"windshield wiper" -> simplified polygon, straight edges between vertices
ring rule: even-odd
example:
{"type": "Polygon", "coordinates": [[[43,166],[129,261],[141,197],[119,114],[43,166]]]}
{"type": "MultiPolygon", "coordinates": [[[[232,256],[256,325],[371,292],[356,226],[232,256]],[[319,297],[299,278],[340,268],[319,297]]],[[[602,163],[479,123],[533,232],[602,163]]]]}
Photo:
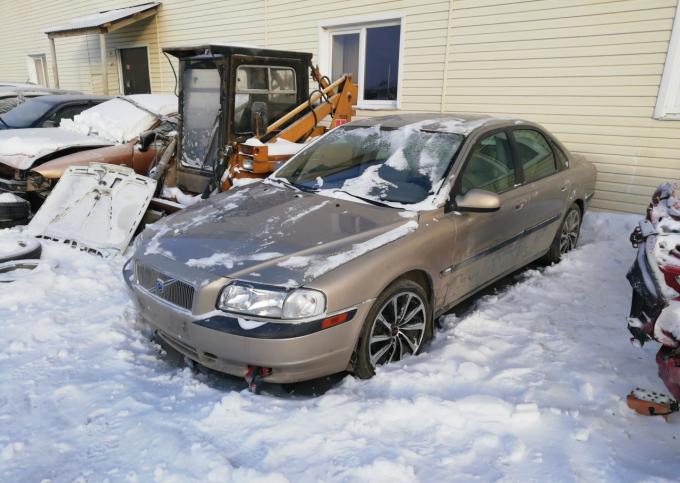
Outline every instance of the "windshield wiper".
{"type": "Polygon", "coordinates": [[[336,189],[332,192],[340,192],[344,193],[368,203],[378,206],[391,208],[396,209],[397,208],[386,203],[373,199],[360,196],[341,189],[336,189]]]}
{"type": "Polygon", "coordinates": [[[302,191],[294,184],[289,181],[285,178],[270,177],[266,179],[269,181],[275,182],[286,187],[291,188],[298,191],[302,191]]]}
{"type": "Polygon", "coordinates": [[[294,183],[285,178],[270,177],[266,179],[276,182],[290,188],[300,191],[310,193],[316,193],[320,190],[303,185],[294,183]]]}

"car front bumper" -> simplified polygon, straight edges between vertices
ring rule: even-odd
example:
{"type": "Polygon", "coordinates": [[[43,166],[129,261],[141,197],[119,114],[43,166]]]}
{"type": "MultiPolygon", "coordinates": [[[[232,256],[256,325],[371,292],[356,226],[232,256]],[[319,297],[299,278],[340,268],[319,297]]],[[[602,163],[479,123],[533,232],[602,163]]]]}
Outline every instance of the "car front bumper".
{"type": "Polygon", "coordinates": [[[162,300],[132,282],[131,273],[123,273],[129,289],[142,317],[165,342],[189,358],[209,368],[239,377],[245,376],[249,366],[271,369],[271,374],[262,379],[268,382],[277,383],[290,383],[322,377],[348,369],[364,320],[370,308],[371,303],[363,303],[355,308],[348,309],[352,315],[350,320],[326,329],[310,328],[308,324],[292,324],[273,322],[258,325],[261,321],[239,319],[217,311],[201,316],[197,316],[162,300]]]}

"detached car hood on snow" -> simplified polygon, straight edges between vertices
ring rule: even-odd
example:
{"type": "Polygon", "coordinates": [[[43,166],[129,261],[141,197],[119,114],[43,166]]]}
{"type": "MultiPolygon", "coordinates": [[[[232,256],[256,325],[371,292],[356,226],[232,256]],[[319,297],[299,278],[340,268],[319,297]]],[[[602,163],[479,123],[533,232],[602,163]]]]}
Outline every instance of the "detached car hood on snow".
{"type": "Polygon", "coordinates": [[[69,149],[83,147],[93,148],[113,145],[114,143],[106,139],[95,136],[83,134],[59,128],[34,128],[32,129],[0,130],[0,162],[15,169],[22,170],[30,169],[37,161],[46,156],[69,149]]]}
{"type": "Polygon", "coordinates": [[[290,286],[303,284],[348,261],[405,235],[417,227],[416,220],[400,216],[400,210],[341,200],[310,193],[304,193],[264,183],[233,189],[168,217],[147,228],[135,257],[139,260],[146,258],[152,263],[154,257],[163,256],[199,270],[205,270],[216,276],[238,278],[255,282],[290,286]]]}

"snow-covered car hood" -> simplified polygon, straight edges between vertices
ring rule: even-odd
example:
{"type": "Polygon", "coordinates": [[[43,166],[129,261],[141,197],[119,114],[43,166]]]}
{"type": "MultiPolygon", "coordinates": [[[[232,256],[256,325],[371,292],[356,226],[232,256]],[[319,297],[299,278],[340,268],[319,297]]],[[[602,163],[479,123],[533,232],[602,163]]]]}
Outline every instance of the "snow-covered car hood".
{"type": "Polygon", "coordinates": [[[36,161],[45,156],[68,149],[82,147],[99,147],[108,146],[115,144],[107,139],[57,128],[33,128],[31,129],[0,130],[0,162],[15,169],[22,170],[30,169],[36,161]]]}
{"type": "Polygon", "coordinates": [[[406,235],[418,227],[414,217],[404,217],[400,210],[329,198],[262,183],[236,188],[176,213],[147,228],[135,254],[137,260],[161,256],[172,259],[187,266],[207,271],[216,276],[236,278],[275,285],[299,286],[359,256],[406,235]]]}

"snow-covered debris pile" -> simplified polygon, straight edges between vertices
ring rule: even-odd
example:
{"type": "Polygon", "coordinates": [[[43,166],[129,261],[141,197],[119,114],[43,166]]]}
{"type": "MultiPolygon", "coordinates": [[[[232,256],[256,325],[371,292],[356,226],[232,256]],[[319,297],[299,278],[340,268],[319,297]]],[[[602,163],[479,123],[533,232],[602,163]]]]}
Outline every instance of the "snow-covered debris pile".
{"type": "Polygon", "coordinates": [[[640,350],[630,347],[622,322],[627,313],[630,291],[624,276],[635,253],[627,238],[640,216],[587,214],[581,246],[552,268],[526,270],[509,285],[442,320],[442,329],[422,354],[379,369],[373,380],[361,381],[348,376],[321,396],[309,397],[310,385],[295,386],[292,396],[273,386],[260,396],[248,393],[240,380],[173,365],[148,338],[149,332],[137,319],[120,274],[122,260],[105,261],[46,241],[44,258],[59,261],[59,267],[28,274],[23,281],[5,284],[0,292],[0,481],[322,481],[673,481],[680,473],[677,445],[679,419],[672,415],[669,422],[638,416],[626,407],[625,396],[631,387],[663,388],[652,367],[654,347],[641,350],[650,367],[640,364],[640,350]]]}
{"type": "Polygon", "coordinates": [[[151,128],[158,116],[170,115],[178,112],[178,101],[176,96],[172,95],[150,94],[138,94],[112,99],[86,110],[75,116],[73,120],[65,119],[61,121],[60,128],[69,131],[77,132],[88,135],[94,135],[105,138],[116,143],[128,142],[146,130],[151,128]]]}

